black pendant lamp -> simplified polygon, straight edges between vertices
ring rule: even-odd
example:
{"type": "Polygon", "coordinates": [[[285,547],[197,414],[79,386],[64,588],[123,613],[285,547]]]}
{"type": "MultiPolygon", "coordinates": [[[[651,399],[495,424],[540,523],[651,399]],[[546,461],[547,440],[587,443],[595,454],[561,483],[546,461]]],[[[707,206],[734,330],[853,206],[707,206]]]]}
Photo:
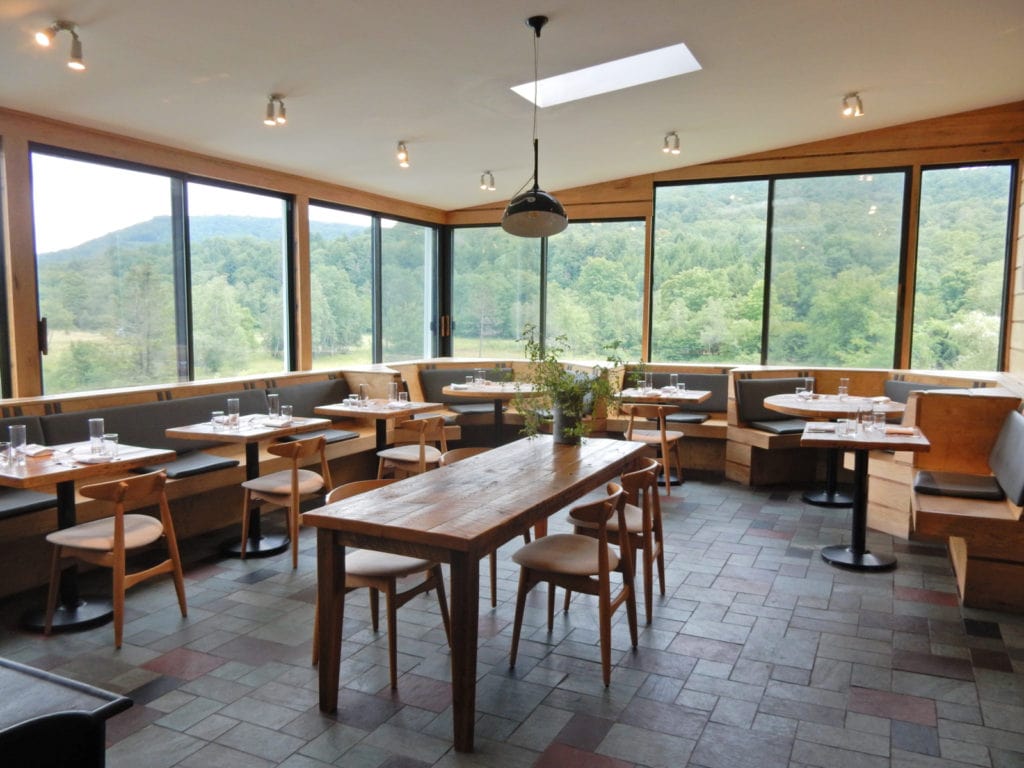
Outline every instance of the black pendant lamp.
{"type": "Polygon", "coordinates": [[[545,237],[560,233],[567,227],[568,221],[564,208],[555,197],[539,188],[538,173],[539,144],[537,136],[537,111],[538,43],[542,29],[549,19],[545,16],[532,16],[526,22],[534,31],[534,76],[533,141],[534,165],[532,180],[533,184],[532,188],[512,198],[502,216],[501,227],[510,234],[523,237],[545,237]]]}

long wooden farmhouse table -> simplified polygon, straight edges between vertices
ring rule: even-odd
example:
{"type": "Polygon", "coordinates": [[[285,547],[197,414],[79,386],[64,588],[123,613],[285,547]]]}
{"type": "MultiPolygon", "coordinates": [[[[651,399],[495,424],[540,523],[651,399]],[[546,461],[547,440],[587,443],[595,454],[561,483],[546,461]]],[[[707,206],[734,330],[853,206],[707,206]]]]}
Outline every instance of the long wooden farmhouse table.
{"type": "Polygon", "coordinates": [[[600,438],[587,438],[580,447],[554,444],[550,436],[521,439],[441,469],[422,474],[303,514],[303,523],[318,528],[319,674],[319,709],[329,713],[337,710],[345,584],[345,546],[373,549],[441,561],[450,564],[452,628],[452,690],[454,743],[456,751],[473,751],[479,606],[479,560],[494,549],[525,532],[533,525],[611,479],[636,462],[645,444],[600,438]]]}

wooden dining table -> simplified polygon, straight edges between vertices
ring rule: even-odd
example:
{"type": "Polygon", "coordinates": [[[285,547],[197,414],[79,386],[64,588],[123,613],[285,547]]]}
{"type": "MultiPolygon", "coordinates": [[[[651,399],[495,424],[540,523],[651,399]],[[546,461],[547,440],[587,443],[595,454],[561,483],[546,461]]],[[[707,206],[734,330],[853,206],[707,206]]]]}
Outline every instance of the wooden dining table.
{"type": "Polygon", "coordinates": [[[484,381],[463,384],[455,383],[445,386],[441,392],[446,396],[468,398],[486,398],[492,400],[494,416],[494,445],[500,445],[503,439],[504,423],[504,409],[506,403],[518,397],[528,397],[541,394],[534,391],[534,386],[528,382],[517,381],[501,382],[484,381]]]}
{"type": "MultiPolygon", "coordinates": [[[[176,455],[174,451],[121,444],[116,456],[92,455],[89,442],[50,446],[48,451],[34,456],[28,456],[23,467],[11,463],[0,468],[0,486],[27,489],[55,486],[57,499],[57,524],[59,529],[69,528],[77,524],[75,482],[104,476],[126,473],[134,469],[172,460],[176,455]]],[[[72,565],[61,572],[59,607],[53,617],[53,631],[88,628],[110,620],[112,616],[112,604],[109,598],[96,598],[82,599],[78,590],[77,566],[72,565]]],[[[23,617],[25,627],[41,631],[45,625],[45,610],[32,610],[23,617]]]]}
{"type": "MultiPolygon", "coordinates": [[[[173,438],[208,441],[212,440],[245,445],[245,464],[246,480],[252,480],[259,476],[259,446],[261,442],[272,440],[287,436],[324,429],[332,425],[329,419],[313,417],[295,417],[289,420],[271,417],[261,414],[248,414],[240,417],[237,426],[231,427],[225,424],[214,424],[209,421],[167,429],[164,434],[173,438]]],[[[246,550],[247,557],[267,557],[285,551],[291,542],[287,535],[264,536],[261,527],[261,520],[258,504],[253,507],[246,550]]],[[[232,538],[225,543],[224,550],[235,555],[241,555],[241,538],[232,538]]]]}
{"type": "Polygon", "coordinates": [[[554,444],[550,436],[520,439],[437,471],[427,472],[303,514],[303,524],[317,528],[319,667],[319,708],[328,714],[337,711],[345,588],[345,546],[381,550],[450,564],[451,648],[454,747],[459,752],[473,751],[474,733],[479,601],[479,560],[501,545],[525,532],[535,524],[634,465],[644,450],[644,444],[601,438],[585,438],[580,446],[554,444]]]}
{"type": "Polygon", "coordinates": [[[675,388],[656,388],[647,390],[637,387],[623,388],[619,394],[621,400],[626,402],[649,403],[682,406],[704,402],[710,398],[713,393],[709,390],[699,390],[675,388]]]}
{"type": "MultiPolygon", "coordinates": [[[[801,396],[793,392],[767,396],[763,402],[766,408],[782,413],[814,421],[825,421],[841,418],[856,418],[861,411],[882,410],[887,417],[903,414],[906,404],[883,397],[847,396],[820,394],[801,396]]],[[[807,490],[802,497],[806,503],[823,507],[851,507],[854,502],[853,497],[840,490],[838,483],[838,468],[840,451],[830,446],[827,450],[825,488],[818,490],[807,490]]]]}
{"type": "Polygon", "coordinates": [[[411,418],[414,414],[425,413],[444,409],[444,405],[440,403],[412,401],[402,402],[378,398],[368,400],[356,405],[347,402],[319,405],[313,411],[319,415],[337,418],[374,419],[376,428],[375,441],[376,451],[387,449],[387,426],[390,421],[411,418]]]}

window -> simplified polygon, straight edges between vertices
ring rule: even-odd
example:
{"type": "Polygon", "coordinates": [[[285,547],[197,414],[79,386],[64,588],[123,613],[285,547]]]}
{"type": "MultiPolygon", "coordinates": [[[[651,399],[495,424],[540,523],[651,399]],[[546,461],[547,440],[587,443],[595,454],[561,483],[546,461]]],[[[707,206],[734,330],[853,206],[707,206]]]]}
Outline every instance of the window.
{"type": "Polygon", "coordinates": [[[652,305],[651,360],[656,361],[756,363],[760,361],[768,198],[768,181],[750,181],[699,183],[656,188],[652,305]]]}
{"type": "Polygon", "coordinates": [[[522,348],[516,342],[526,324],[539,325],[540,245],[538,240],[510,236],[498,227],[455,228],[453,235],[452,279],[453,289],[453,356],[505,358],[522,356],[522,348]]]}
{"type": "Polygon", "coordinates": [[[911,363],[913,367],[934,369],[997,370],[1000,366],[1002,330],[1001,322],[1006,286],[1006,269],[1014,167],[1008,165],[924,169],[922,173],[911,363]]]}
{"type": "Polygon", "coordinates": [[[572,222],[562,234],[549,239],[546,278],[547,289],[546,338],[550,340],[560,335],[567,336],[573,357],[603,361],[609,354],[608,344],[620,342],[618,353],[625,358],[639,359],[641,351],[645,230],[643,221],[572,222]]]}
{"type": "Polygon", "coordinates": [[[191,252],[191,284],[194,372],[195,378],[206,379],[288,370],[289,322],[286,315],[287,211],[284,199],[268,195],[190,182],[187,186],[189,241],[191,252]]]}
{"type": "Polygon", "coordinates": [[[436,306],[435,295],[436,230],[432,227],[405,222],[381,219],[381,332],[382,362],[432,356],[434,352],[434,336],[432,322],[436,306]]]}
{"type": "Polygon", "coordinates": [[[373,260],[373,216],[311,204],[309,208],[310,238],[312,345],[314,368],[331,368],[354,363],[364,364],[373,362],[372,332],[373,260]]]}
{"type": "Polygon", "coordinates": [[[897,297],[903,225],[905,173],[898,172],[777,179],[774,186],[771,238],[771,267],[767,362],[771,364],[805,364],[858,367],[888,367],[894,363],[897,314],[897,297]]]}
{"type": "Polygon", "coordinates": [[[290,321],[287,315],[287,204],[283,197],[210,185],[176,175],[40,151],[32,151],[33,196],[40,312],[47,319],[49,354],[42,356],[43,387],[46,394],[153,384],[287,370],[289,359],[290,321]]]}
{"type": "Polygon", "coordinates": [[[175,313],[175,265],[172,216],[172,181],[169,177],[34,152],[32,156],[33,196],[40,312],[47,320],[49,353],[41,358],[45,393],[55,393],[170,382],[178,379],[178,355],[175,313]]]}

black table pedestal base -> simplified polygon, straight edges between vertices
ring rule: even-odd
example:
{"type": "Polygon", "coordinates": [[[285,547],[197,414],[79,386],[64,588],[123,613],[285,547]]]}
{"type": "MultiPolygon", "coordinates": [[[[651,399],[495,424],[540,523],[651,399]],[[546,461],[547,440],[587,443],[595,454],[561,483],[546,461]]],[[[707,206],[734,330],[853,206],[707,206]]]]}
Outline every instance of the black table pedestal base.
{"type": "Polygon", "coordinates": [[[844,492],[836,490],[830,491],[826,489],[814,491],[807,491],[801,496],[804,502],[815,506],[837,508],[851,507],[853,504],[853,497],[844,492]]]}
{"type": "MultiPolygon", "coordinates": [[[[290,537],[283,535],[262,535],[257,538],[249,538],[246,548],[246,558],[263,558],[275,555],[287,550],[290,543],[290,537]]],[[[223,552],[237,557],[241,557],[241,542],[240,538],[225,541],[221,548],[223,552]]]]}
{"type": "Polygon", "coordinates": [[[877,571],[889,570],[896,566],[896,558],[892,556],[875,554],[867,551],[857,553],[848,545],[834,545],[823,548],[821,552],[822,559],[831,564],[856,570],[877,571]]]}
{"type": "MultiPolygon", "coordinates": [[[[75,608],[71,609],[59,604],[55,610],[52,625],[52,632],[70,631],[98,626],[111,621],[113,616],[113,606],[110,598],[100,597],[90,597],[79,600],[75,608]]],[[[22,618],[23,627],[32,631],[43,632],[45,629],[46,609],[29,611],[22,618]]]]}

